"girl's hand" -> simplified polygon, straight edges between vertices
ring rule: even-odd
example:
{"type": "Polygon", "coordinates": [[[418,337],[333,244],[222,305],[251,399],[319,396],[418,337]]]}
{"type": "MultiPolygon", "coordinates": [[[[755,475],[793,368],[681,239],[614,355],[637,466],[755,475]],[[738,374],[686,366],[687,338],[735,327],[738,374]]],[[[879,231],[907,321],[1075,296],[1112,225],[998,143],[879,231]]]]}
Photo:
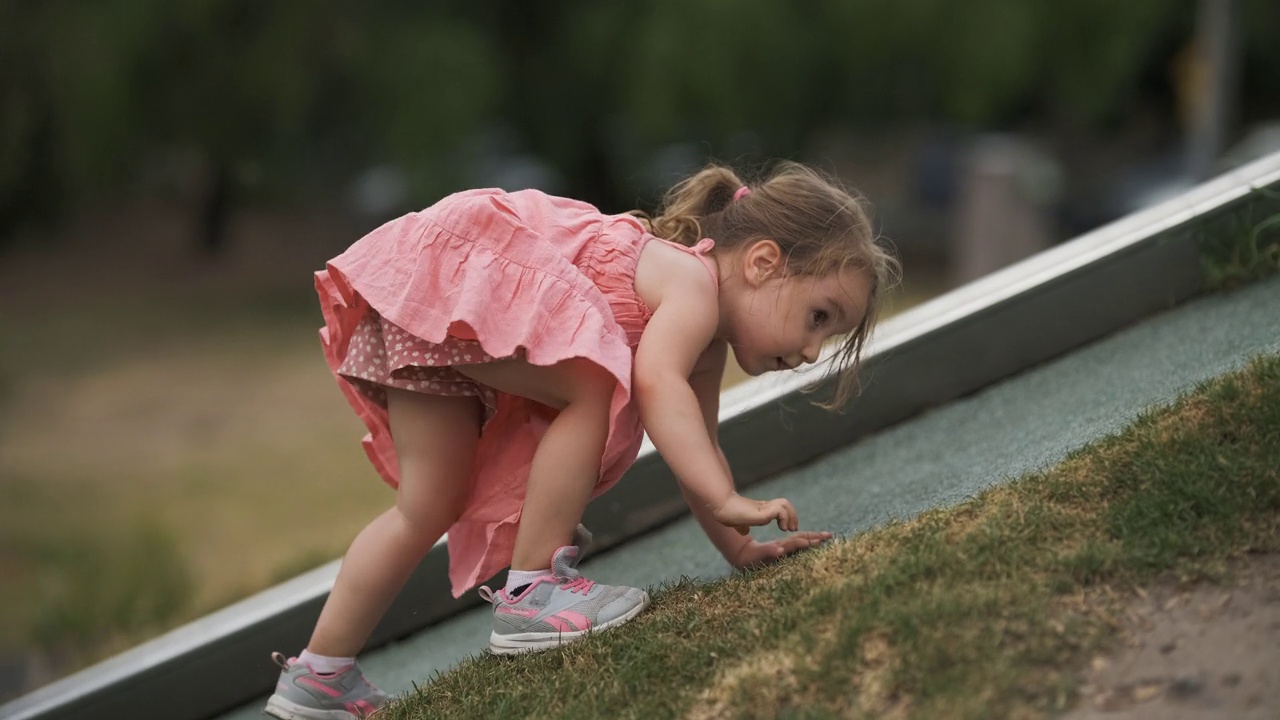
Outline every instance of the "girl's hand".
{"type": "Polygon", "coordinates": [[[749,526],[767,525],[776,519],[779,529],[793,532],[798,530],[798,517],[794,508],[788,500],[781,498],[765,501],[750,500],[734,492],[720,508],[714,510],[713,517],[721,524],[732,527],[741,535],[749,534],[749,526]]]}
{"type": "Polygon", "coordinates": [[[767,542],[750,541],[743,545],[736,556],[729,560],[735,569],[743,570],[770,564],[782,558],[819,545],[831,539],[833,533],[806,531],[793,534],[784,538],[767,542]]]}

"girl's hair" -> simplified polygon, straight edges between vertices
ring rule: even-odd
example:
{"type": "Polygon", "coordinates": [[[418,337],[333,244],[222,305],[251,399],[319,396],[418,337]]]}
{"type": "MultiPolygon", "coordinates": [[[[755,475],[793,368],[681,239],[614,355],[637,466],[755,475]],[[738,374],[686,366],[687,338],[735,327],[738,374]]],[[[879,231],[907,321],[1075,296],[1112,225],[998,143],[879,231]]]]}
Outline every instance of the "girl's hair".
{"type": "Polygon", "coordinates": [[[666,194],[661,213],[652,219],[640,211],[635,213],[655,236],[691,246],[704,237],[714,238],[717,247],[730,250],[767,237],[777,242],[786,258],[786,272],[792,275],[819,276],[853,267],[866,272],[870,282],[870,295],[864,320],[845,338],[831,360],[839,375],[833,399],[820,405],[831,410],[844,404],[857,387],[857,373],[865,344],[876,321],[880,294],[899,281],[900,265],[890,250],[878,241],[864,200],[835,179],[802,164],[784,161],[773,168],[763,179],[748,186],[731,168],[713,163],[672,187],[666,194]]]}

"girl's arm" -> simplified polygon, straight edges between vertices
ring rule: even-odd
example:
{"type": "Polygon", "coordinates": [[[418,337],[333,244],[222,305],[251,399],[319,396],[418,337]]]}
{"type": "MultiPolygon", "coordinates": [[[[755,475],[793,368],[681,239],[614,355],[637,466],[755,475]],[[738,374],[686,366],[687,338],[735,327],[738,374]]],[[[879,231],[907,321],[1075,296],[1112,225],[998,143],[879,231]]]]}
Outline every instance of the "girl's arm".
{"type": "MultiPolygon", "coordinates": [[[[727,355],[727,343],[716,340],[699,361],[689,381],[700,406],[703,421],[707,434],[711,438],[719,464],[733,487],[732,473],[718,441],[718,419],[720,392],[727,355]]],[[[735,564],[743,548],[751,542],[750,537],[742,534],[732,528],[718,522],[706,506],[699,502],[682,486],[681,490],[696,519],[711,542],[731,564],[735,564]]]]}
{"type": "Polygon", "coordinates": [[[682,490],[696,498],[695,503],[713,512],[723,506],[734,493],[732,479],[720,459],[704,422],[700,404],[690,384],[690,378],[699,359],[714,340],[719,320],[718,295],[715,287],[708,283],[705,270],[695,261],[675,263],[666,268],[660,301],[647,325],[637,348],[633,377],[634,393],[641,420],[648,435],[681,484],[682,490]]]}
{"type": "MultiPolygon", "coordinates": [[[[822,544],[833,536],[830,532],[800,532],[777,540],[761,543],[722,524],[702,505],[681,488],[684,496],[700,526],[709,539],[730,565],[740,570],[771,562],[796,552],[822,544]]],[[[727,355],[727,344],[716,341],[705,353],[690,378],[690,384],[698,398],[707,431],[713,442],[721,466],[732,480],[732,474],[718,441],[718,421],[720,392],[727,355]]]]}
{"type": "Polygon", "coordinates": [[[749,525],[765,525],[776,519],[781,530],[794,530],[799,526],[794,509],[787,500],[753,501],[736,494],[733,481],[706,426],[699,401],[689,381],[699,359],[715,340],[719,319],[718,293],[698,261],[671,263],[663,269],[657,305],[637,348],[632,388],[646,432],[676,476],[693,507],[745,535],[749,525]]]}

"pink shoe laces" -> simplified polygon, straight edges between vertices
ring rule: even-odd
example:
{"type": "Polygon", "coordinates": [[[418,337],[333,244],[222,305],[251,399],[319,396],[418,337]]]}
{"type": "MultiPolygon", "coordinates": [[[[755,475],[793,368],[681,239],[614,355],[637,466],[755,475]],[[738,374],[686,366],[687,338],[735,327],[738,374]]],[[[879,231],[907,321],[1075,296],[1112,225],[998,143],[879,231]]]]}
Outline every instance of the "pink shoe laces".
{"type": "Polygon", "coordinates": [[[575,593],[586,594],[593,588],[596,583],[580,575],[576,577],[560,584],[561,589],[567,590],[575,593]]]}

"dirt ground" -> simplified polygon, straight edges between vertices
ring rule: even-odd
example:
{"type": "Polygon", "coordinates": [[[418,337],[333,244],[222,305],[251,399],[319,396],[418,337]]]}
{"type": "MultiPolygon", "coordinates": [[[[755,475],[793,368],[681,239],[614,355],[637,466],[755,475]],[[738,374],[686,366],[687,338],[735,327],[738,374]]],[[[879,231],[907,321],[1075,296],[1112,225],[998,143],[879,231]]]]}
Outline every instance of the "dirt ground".
{"type": "Polygon", "coordinates": [[[1096,657],[1082,675],[1081,706],[1064,716],[1064,720],[1275,720],[1280,717],[1280,555],[1251,555],[1237,565],[1235,581],[1224,586],[1181,591],[1170,585],[1151,587],[1129,608],[1124,619],[1124,647],[1114,655],[1096,657]]]}

